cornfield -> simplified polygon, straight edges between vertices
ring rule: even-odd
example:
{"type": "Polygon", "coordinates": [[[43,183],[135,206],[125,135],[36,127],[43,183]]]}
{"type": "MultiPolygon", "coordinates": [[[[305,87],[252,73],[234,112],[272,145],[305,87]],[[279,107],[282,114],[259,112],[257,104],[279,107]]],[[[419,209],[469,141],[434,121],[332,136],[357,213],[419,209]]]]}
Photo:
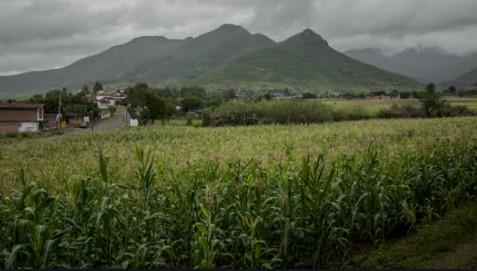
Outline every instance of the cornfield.
{"type": "Polygon", "coordinates": [[[25,141],[5,146],[0,154],[1,175],[0,202],[0,268],[201,268],[300,268],[337,266],[349,259],[354,248],[363,244],[376,245],[390,237],[406,234],[419,223],[426,223],[477,195],[477,142],[474,134],[477,122],[473,117],[459,119],[374,121],[304,126],[261,126],[250,128],[203,128],[156,126],[137,131],[127,130],[91,135],[25,141]],[[264,153],[239,153],[245,141],[264,153]],[[200,152],[202,144],[217,152],[216,156],[200,152]],[[178,144],[175,151],[167,149],[162,142],[178,144]],[[257,142],[267,142],[268,147],[261,147],[257,142]]]}

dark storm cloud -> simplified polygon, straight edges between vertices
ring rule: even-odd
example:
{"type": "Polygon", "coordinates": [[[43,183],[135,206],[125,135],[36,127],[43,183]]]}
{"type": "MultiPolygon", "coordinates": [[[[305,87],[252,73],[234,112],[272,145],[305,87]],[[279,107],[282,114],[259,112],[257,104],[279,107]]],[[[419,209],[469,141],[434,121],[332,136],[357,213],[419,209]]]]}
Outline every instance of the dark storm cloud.
{"type": "Polygon", "coordinates": [[[372,0],[155,0],[0,0],[0,74],[4,74],[36,69],[43,69],[65,65],[80,57],[96,53],[114,45],[142,35],[162,35],[173,38],[183,38],[189,36],[194,36],[213,29],[224,23],[240,24],[251,31],[263,33],[276,40],[281,40],[306,28],[312,28],[329,40],[331,44],[341,50],[364,47],[379,47],[389,52],[393,52],[411,46],[437,46],[454,53],[464,54],[477,49],[477,15],[477,0],[404,0],[396,1],[372,0]]]}

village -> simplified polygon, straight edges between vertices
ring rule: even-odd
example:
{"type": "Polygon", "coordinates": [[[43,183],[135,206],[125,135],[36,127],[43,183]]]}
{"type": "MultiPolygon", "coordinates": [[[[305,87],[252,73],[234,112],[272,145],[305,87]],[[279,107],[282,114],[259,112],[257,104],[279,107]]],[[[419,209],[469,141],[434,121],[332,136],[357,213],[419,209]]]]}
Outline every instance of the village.
{"type": "MultiPolygon", "coordinates": [[[[13,102],[0,102],[0,134],[11,134],[27,132],[34,132],[72,128],[86,128],[93,127],[95,122],[101,122],[110,119],[119,106],[120,107],[126,98],[126,94],[124,90],[119,90],[111,92],[99,91],[97,93],[86,95],[87,101],[97,107],[97,115],[73,112],[75,110],[67,110],[63,115],[61,96],[59,96],[57,113],[45,112],[45,104],[41,103],[13,102]]],[[[138,121],[130,117],[125,110],[121,119],[122,126],[138,126],[138,121]]]]}

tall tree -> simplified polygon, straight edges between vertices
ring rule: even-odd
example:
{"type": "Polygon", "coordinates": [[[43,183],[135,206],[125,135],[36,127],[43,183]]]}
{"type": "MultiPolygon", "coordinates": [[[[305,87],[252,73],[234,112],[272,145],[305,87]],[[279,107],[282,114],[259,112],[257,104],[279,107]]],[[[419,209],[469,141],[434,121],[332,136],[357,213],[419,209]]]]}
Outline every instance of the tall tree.
{"type": "Polygon", "coordinates": [[[132,117],[138,119],[141,124],[146,124],[155,122],[154,120],[166,118],[169,113],[169,107],[164,100],[157,95],[149,88],[147,84],[140,83],[135,86],[127,90],[128,96],[127,101],[128,107],[128,111],[132,117]]]}
{"type": "Polygon", "coordinates": [[[96,80],[94,87],[93,86],[93,91],[94,93],[98,93],[99,91],[103,90],[103,87],[101,83],[97,81],[96,80]]]}
{"type": "Polygon", "coordinates": [[[431,117],[434,116],[439,115],[439,112],[445,107],[446,103],[446,101],[442,99],[440,95],[436,92],[436,88],[435,84],[431,83],[426,86],[426,91],[421,94],[418,98],[421,103],[421,105],[427,117],[431,117]]]}

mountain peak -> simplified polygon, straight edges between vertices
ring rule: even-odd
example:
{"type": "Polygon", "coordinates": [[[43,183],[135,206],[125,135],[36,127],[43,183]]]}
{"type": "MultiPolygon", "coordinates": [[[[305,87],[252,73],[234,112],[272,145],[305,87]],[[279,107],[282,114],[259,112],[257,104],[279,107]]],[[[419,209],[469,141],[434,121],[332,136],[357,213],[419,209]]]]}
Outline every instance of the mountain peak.
{"type": "Polygon", "coordinates": [[[289,44],[305,46],[329,47],[328,42],[321,36],[312,30],[307,28],[303,31],[295,35],[284,41],[284,43],[289,44]]]}
{"type": "Polygon", "coordinates": [[[196,38],[201,40],[204,39],[221,37],[233,35],[251,35],[247,30],[240,26],[231,24],[224,24],[219,27],[209,32],[202,34],[196,38]]]}
{"type": "Polygon", "coordinates": [[[238,25],[230,24],[223,24],[214,31],[213,32],[217,31],[218,32],[235,32],[233,31],[247,32],[248,34],[248,31],[242,27],[238,25]]]}
{"type": "Polygon", "coordinates": [[[131,42],[142,42],[159,41],[164,41],[169,40],[165,37],[163,36],[142,36],[135,38],[130,41],[131,42]]]}

